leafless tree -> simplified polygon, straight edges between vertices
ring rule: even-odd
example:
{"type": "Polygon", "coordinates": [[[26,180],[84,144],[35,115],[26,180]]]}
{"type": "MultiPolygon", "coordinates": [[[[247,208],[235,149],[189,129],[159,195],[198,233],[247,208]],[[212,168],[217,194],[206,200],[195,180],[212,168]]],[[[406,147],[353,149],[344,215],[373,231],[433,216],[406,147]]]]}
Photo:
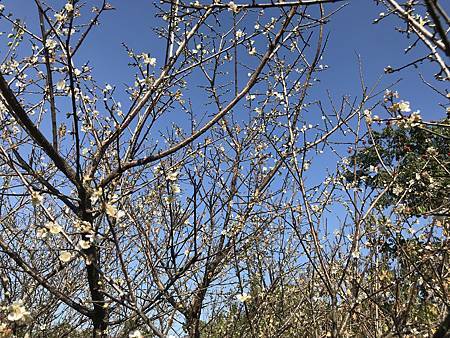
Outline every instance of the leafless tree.
{"type": "MultiPolygon", "coordinates": [[[[136,51],[124,43],[135,78],[122,80],[126,86],[97,83],[91,64],[79,56],[91,34],[114,7],[105,1],[98,1],[95,8],[88,2],[70,0],[62,6],[57,1],[33,1],[39,29],[35,31],[0,4],[3,23],[11,29],[0,68],[1,171],[0,220],[1,315],[0,336],[56,337],[196,337],[368,337],[422,335],[444,337],[448,329],[448,221],[445,201],[435,210],[419,214],[435,218],[420,221],[404,202],[414,183],[446,182],[449,165],[444,153],[430,146],[420,176],[406,188],[401,183],[401,163],[386,163],[376,134],[388,124],[403,131],[418,128],[448,140],[448,121],[429,121],[410,111],[410,105],[393,90],[366,85],[361,71],[362,92],[355,98],[343,97],[339,102],[318,89],[320,73],[328,67],[322,62],[327,43],[326,24],[340,7],[340,1],[322,0],[241,3],[163,1],[157,5],[159,21],[154,33],[164,41],[164,59],[157,59],[152,50],[136,51]],[[383,173],[383,185],[365,184],[373,175],[383,173]],[[432,163],[445,177],[424,174],[432,163]],[[368,175],[362,174],[369,155],[374,162],[368,175]],[[396,196],[393,204],[386,203],[387,196],[396,196]]],[[[405,33],[416,37],[429,49],[419,60],[385,72],[394,73],[429,58],[438,64],[437,81],[448,80],[448,18],[440,3],[432,0],[402,4],[389,0],[380,2],[390,10],[376,21],[395,14],[406,24],[405,33]]],[[[449,94],[428,83],[447,100],[449,94]]]]}

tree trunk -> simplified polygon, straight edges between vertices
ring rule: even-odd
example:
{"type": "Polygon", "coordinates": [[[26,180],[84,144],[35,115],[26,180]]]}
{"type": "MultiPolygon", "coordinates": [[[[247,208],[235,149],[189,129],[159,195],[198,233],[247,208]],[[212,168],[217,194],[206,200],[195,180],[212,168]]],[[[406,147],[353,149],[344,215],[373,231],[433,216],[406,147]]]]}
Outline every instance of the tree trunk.
{"type": "MultiPolygon", "coordinates": [[[[86,270],[88,281],[91,298],[93,305],[93,311],[91,319],[93,324],[93,338],[107,338],[108,318],[108,311],[102,289],[103,284],[101,280],[100,271],[100,260],[98,248],[95,243],[91,243],[91,246],[87,249],[82,250],[89,260],[86,263],[86,270]]],[[[81,219],[91,225],[91,229],[93,229],[93,217],[92,217],[90,200],[88,196],[81,201],[85,202],[82,205],[81,219]]],[[[87,233],[83,235],[83,240],[89,240],[87,233]]]]}

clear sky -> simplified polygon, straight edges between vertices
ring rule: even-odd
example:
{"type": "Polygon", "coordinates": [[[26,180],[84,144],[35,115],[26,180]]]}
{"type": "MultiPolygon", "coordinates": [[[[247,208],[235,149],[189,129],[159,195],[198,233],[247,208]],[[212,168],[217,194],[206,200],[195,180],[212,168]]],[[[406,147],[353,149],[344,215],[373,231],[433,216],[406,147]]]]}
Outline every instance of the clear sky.
{"type": "MultiPolygon", "coordinates": [[[[404,49],[413,41],[408,41],[393,28],[400,23],[393,18],[389,18],[376,25],[371,23],[385,9],[371,0],[351,0],[334,4],[328,4],[324,7],[329,11],[347,5],[333,16],[330,23],[325,28],[330,37],[324,61],[329,67],[328,71],[321,74],[322,88],[330,90],[333,96],[349,95],[353,96],[361,94],[356,54],[361,55],[367,86],[372,85],[383,73],[383,69],[388,65],[398,67],[408,63],[421,55],[417,53],[405,56],[404,49]]],[[[161,60],[165,45],[156,36],[152,29],[162,23],[161,19],[155,18],[155,9],[153,1],[145,0],[110,0],[117,9],[104,14],[100,26],[93,31],[80,54],[83,59],[90,60],[98,80],[115,84],[132,82],[132,73],[127,65],[129,59],[121,44],[125,42],[138,51],[145,51],[161,60]]],[[[411,101],[412,109],[420,109],[423,114],[435,117],[443,117],[443,110],[437,108],[436,102],[442,101],[431,90],[421,83],[418,75],[421,71],[428,80],[433,81],[432,74],[437,69],[434,65],[424,64],[419,71],[412,69],[382,77],[384,84],[403,79],[396,87],[404,99],[411,101]]],[[[2,3],[19,17],[24,18],[28,26],[38,33],[36,8],[33,0],[3,0],[2,3]]],[[[49,1],[62,7],[65,1],[61,0],[49,1]]],[[[95,6],[101,1],[89,1],[95,6]]]]}
{"type": "MultiPolygon", "coordinates": [[[[320,74],[320,84],[314,87],[313,96],[326,101],[327,89],[335,100],[339,100],[344,94],[353,97],[361,97],[361,88],[357,55],[361,58],[366,86],[372,87],[381,76],[380,90],[392,82],[400,81],[394,88],[399,91],[402,99],[410,101],[413,111],[420,110],[424,119],[437,119],[445,116],[444,111],[438,104],[444,102],[442,98],[421,82],[419,76],[422,72],[425,79],[445,89],[448,84],[435,82],[432,75],[437,71],[437,67],[428,63],[423,64],[418,70],[411,67],[398,73],[384,75],[383,69],[387,66],[400,67],[421,56],[419,48],[410,55],[403,52],[410,42],[404,36],[396,31],[395,27],[402,24],[394,17],[385,19],[379,24],[372,23],[385,9],[371,0],[351,0],[324,6],[327,13],[339,9],[331,18],[325,29],[329,38],[323,61],[329,68],[320,74]]],[[[157,37],[153,29],[165,23],[159,18],[155,17],[156,10],[154,2],[149,0],[110,0],[116,10],[105,12],[101,19],[101,25],[93,29],[76,59],[77,66],[89,61],[94,70],[93,74],[100,85],[112,84],[118,87],[116,99],[121,100],[126,111],[129,102],[127,96],[124,92],[125,84],[134,84],[134,70],[127,65],[131,61],[122,45],[124,42],[138,53],[145,52],[158,59],[156,70],[161,66],[165,48],[165,42],[157,37]]],[[[23,18],[31,31],[39,32],[36,7],[33,0],[1,0],[7,11],[11,10],[17,17],[23,18]]],[[[324,162],[334,163],[328,158],[314,160],[313,167],[323,167],[324,162]]],[[[65,0],[46,1],[62,8],[66,2],[65,0]]],[[[100,6],[101,1],[90,1],[86,9],[94,5],[100,6]]],[[[168,115],[164,121],[169,124],[176,115],[168,115]]],[[[5,30],[5,23],[0,20],[0,29],[5,30]]],[[[3,52],[4,43],[0,47],[0,53],[3,52]]],[[[320,122],[306,120],[306,123],[320,122]]],[[[195,87],[198,83],[189,83],[195,87]]],[[[314,177],[320,181],[322,177],[314,177]]],[[[199,102],[199,108],[204,109],[199,102]]]]}
{"type": "MultiPolygon", "coordinates": [[[[329,13],[340,8],[331,18],[325,29],[330,38],[322,62],[330,67],[319,75],[320,83],[314,87],[313,97],[327,101],[327,89],[337,102],[344,94],[353,97],[361,97],[361,89],[357,54],[361,59],[366,86],[371,87],[381,77],[380,89],[391,83],[401,80],[394,88],[399,91],[402,99],[410,101],[413,111],[420,110],[424,119],[436,119],[444,117],[444,110],[437,105],[445,100],[421,82],[418,74],[422,73],[426,80],[443,88],[448,84],[433,81],[433,75],[437,70],[437,66],[426,63],[418,70],[411,67],[399,73],[384,75],[383,69],[389,65],[395,68],[404,65],[421,56],[420,50],[414,51],[413,55],[405,55],[404,50],[410,42],[394,29],[402,23],[395,18],[388,18],[376,25],[372,23],[385,9],[371,0],[350,0],[348,1],[325,5],[325,10],[329,13]]],[[[125,42],[138,53],[145,52],[158,59],[156,70],[161,66],[165,48],[165,42],[158,38],[153,29],[164,23],[161,19],[155,17],[156,10],[154,2],[149,0],[110,0],[116,10],[105,12],[101,19],[101,25],[93,29],[76,59],[77,66],[89,61],[94,70],[93,74],[100,85],[112,84],[118,87],[116,98],[122,102],[125,110],[129,104],[127,96],[124,92],[125,84],[134,84],[134,69],[128,66],[130,59],[121,43],[125,42]]],[[[33,0],[1,0],[8,10],[24,20],[31,31],[39,32],[36,7],[33,0]]],[[[321,167],[334,167],[334,161],[325,154],[313,162],[310,179],[322,181],[322,176],[315,169],[321,167]]],[[[55,8],[63,8],[66,0],[51,0],[46,3],[56,4],[55,8]]],[[[167,115],[165,122],[169,125],[178,115],[167,115]]],[[[88,1],[87,11],[93,5],[99,6],[101,1],[88,1]]],[[[308,117],[307,123],[316,123],[319,117],[308,117]]],[[[0,24],[0,30],[6,31],[4,19],[0,24]]],[[[0,53],[4,53],[4,45],[3,41],[0,45],[0,53]]],[[[190,83],[191,87],[199,83],[190,83]]],[[[197,103],[203,109],[202,102],[197,103]]],[[[49,130],[43,130],[49,136],[49,130]]]]}

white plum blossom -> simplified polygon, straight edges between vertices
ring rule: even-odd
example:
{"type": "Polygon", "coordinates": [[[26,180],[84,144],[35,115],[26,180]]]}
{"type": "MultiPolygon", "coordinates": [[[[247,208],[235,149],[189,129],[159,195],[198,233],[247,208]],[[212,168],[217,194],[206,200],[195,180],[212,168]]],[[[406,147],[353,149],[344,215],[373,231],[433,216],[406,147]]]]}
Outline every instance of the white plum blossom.
{"type": "Polygon", "coordinates": [[[33,191],[31,193],[31,202],[33,206],[37,206],[42,204],[43,198],[43,196],[38,193],[39,192],[33,191]]]}
{"type": "Polygon", "coordinates": [[[62,231],[62,227],[55,222],[51,221],[47,223],[46,222],[46,227],[52,235],[53,234],[58,234],[62,231]]]}
{"type": "Polygon", "coordinates": [[[394,194],[398,196],[403,193],[404,189],[401,186],[397,185],[395,187],[394,185],[393,192],[394,194]]]}
{"type": "Polygon", "coordinates": [[[367,123],[368,124],[372,124],[373,120],[371,114],[372,114],[370,110],[366,109],[365,111],[364,109],[364,113],[365,119],[367,123]]]}
{"type": "Polygon", "coordinates": [[[72,254],[68,251],[61,251],[60,256],[59,254],[59,259],[63,262],[67,262],[71,260],[72,256],[72,254]]]}
{"type": "Polygon", "coordinates": [[[57,42],[55,40],[51,39],[47,39],[46,42],[46,47],[51,50],[55,48],[56,48],[57,44],[57,42]]]}
{"type": "Polygon", "coordinates": [[[105,207],[105,211],[108,216],[116,218],[117,214],[118,211],[116,207],[108,203],[106,203],[105,207]]]}
{"type": "Polygon", "coordinates": [[[239,10],[237,3],[236,5],[234,1],[230,1],[228,4],[228,10],[233,12],[238,14],[239,10]]]}
{"type": "Polygon", "coordinates": [[[57,21],[64,21],[66,19],[66,15],[63,13],[58,13],[58,12],[54,14],[54,18],[55,17],[57,21]]]}
{"type": "Polygon", "coordinates": [[[130,331],[129,338],[144,338],[143,334],[138,330],[136,330],[131,332],[130,331]]]}
{"type": "Polygon", "coordinates": [[[64,90],[66,86],[65,80],[63,79],[61,79],[61,80],[57,82],[56,88],[59,90],[64,90]]]}
{"type": "Polygon", "coordinates": [[[177,194],[181,192],[181,190],[179,184],[173,183],[170,185],[172,193],[177,194]]]}
{"type": "Polygon", "coordinates": [[[150,55],[146,53],[142,53],[141,56],[145,64],[147,64],[153,67],[156,66],[156,58],[152,57],[150,57],[150,55]]]}
{"type": "Polygon", "coordinates": [[[90,241],[86,240],[80,240],[78,244],[80,248],[86,250],[90,248],[91,246],[91,245],[90,241]]]}
{"type": "Polygon", "coordinates": [[[241,30],[237,30],[235,36],[236,34],[236,38],[239,39],[243,37],[244,35],[245,37],[245,33],[241,30]]]}
{"type": "Polygon", "coordinates": [[[168,173],[166,177],[166,180],[171,181],[176,181],[178,178],[179,172],[177,171],[172,171],[168,173]]]}
{"type": "Polygon", "coordinates": [[[387,109],[392,112],[398,111],[403,112],[410,112],[411,110],[409,101],[404,101],[402,100],[398,102],[393,104],[392,106],[387,109]]]}
{"type": "Polygon", "coordinates": [[[118,220],[122,218],[126,215],[125,211],[121,210],[118,210],[116,215],[116,219],[118,220]]]}
{"type": "Polygon", "coordinates": [[[69,12],[73,11],[74,8],[72,4],[70,3],[66,3],[64,7],[65,7],[65,9],[69,12]]]}
{"type": "Polygon", "coordinates": [[[47,237],[48,232],[46,228],[40,228],[36,230],[36,234],[37,238],[41,238],[43,239],[47,237]]]}
{"type": "Polygon", "coordinates": [[[419,112],[420,111],[415,111],[417,112],[413,112],[408,119],[408,121],[411,125],[413,127],[418,126],[422,120],[421,116],[419,112]]]}
{"type": "Polygon", "coordinates": [[[30,314],[23,305],[23,301],[20,300],[15,302],[9,306],[9,313],[7,317],[9,321],[18,321],[23,319],[30,314]]]}
{"type": "Polygon", "coordinates": [[[246,302],[247,302],[252,298],[251,295],[248,294],[244,292],[244,293],[236,295],[237,300],[243,303],[246,302]]]}
{"type": "Polygon", "coordinates": [[[102,195],[103,193],[103,189],[101,187],[95,190],[94,190],[90,198],[92,204],[95,204],[99,199],[102,195]]]}

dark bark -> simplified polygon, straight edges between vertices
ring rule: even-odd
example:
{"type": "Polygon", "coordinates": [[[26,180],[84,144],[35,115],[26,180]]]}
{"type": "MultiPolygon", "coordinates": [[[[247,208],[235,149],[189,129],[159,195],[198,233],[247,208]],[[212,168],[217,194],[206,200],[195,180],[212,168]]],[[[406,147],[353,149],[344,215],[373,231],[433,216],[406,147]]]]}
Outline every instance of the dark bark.
{"type": "Polygon", "coordinates": [[[450,336],[450,311],[449,311],[446,316],[444,320],[439,326],[436,332],[434,333],[433,338],[449,338],[450,336]]]}
{"type": "MultiPolygon", "coordinates": [[[[107,338],[108,318],[108,310],[106,306],[105,297],[102,288],[103,284],[101,279],[100,266],[100,256],[99,251],[95,243],[91,243],[91,246],[87,249],[83,250],[90,262],[86,262],[86,271],[93,308],[91,319],[93,324],[93,338],[107,338]]],[[[91,211],[91,205],[89,196],[83,194],[80,199],[82,201],[80,204],[80,209],[83,210],[80,215],[80,218],[84,221],[89,223],[93,230],[93,217],[91,211]]],[[[87,233],[83,235],[83,240],[88,240],[87,233]]]]}

